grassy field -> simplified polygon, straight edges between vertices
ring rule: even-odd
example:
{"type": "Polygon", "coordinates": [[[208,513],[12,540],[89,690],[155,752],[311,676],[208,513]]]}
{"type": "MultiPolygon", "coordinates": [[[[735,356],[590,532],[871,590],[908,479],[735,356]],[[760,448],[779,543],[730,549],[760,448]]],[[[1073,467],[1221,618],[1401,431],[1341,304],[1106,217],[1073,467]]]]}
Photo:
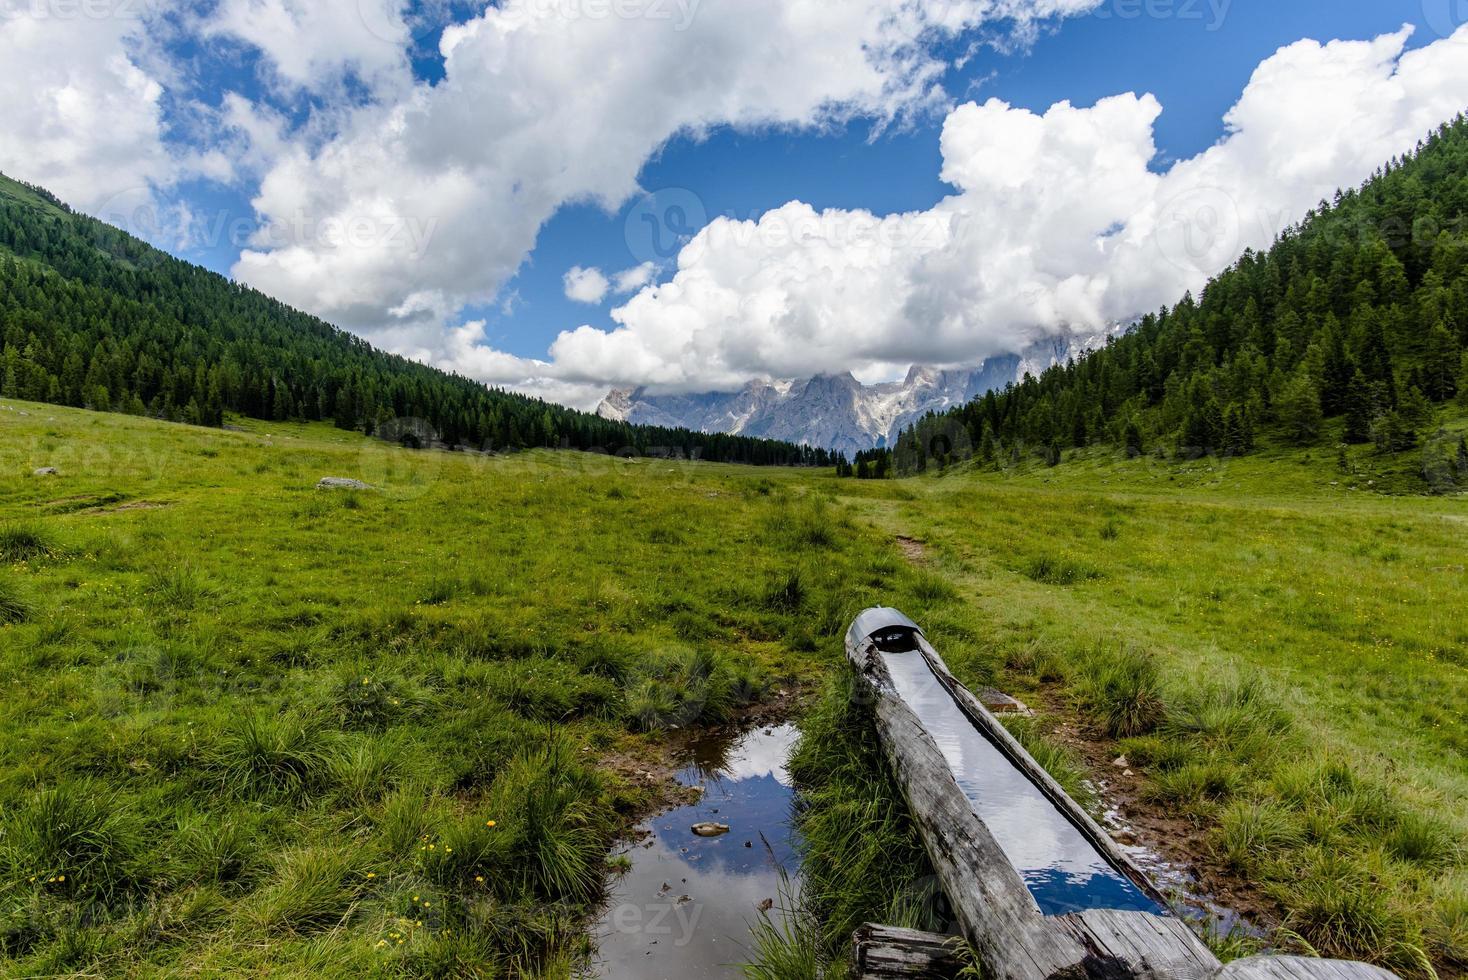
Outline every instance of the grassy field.
{"type": "MultiPolygon", "coordinates": [[[[1384,961],[1406,972],[1461,972],[1468,947],[1468,768],[1463,720],[1468,710],[1468,501],[1382,496],[1339,468],[1335,455],[1182,463],[1092,457],[1064,466],[870,484],[809,473],[540,453],[494,458],[406,452],[326,427],[241,423],[248,431],[209,430],[0,401],[0,974],[363,976],[568,976],[577,960],[611,838],[667,789],[638,777],[659,760],[666,730],[728,718],[742,703],[827,681],[841,660],[840,634],[859,608],[884,601],[911,613],[963,678],[1060,697],[1130,753],[1157,800],[1191,819],[1220,862],[1262,883],[1284,913],[1287,944],[1384,961]],[[358,477],[380,491],[317,491],[323,476],[358,477]]],[[[794,923],[815,946],[834,951],[853,920],[919,915],[922,867],[904,812],[888,793],[854,710],[835,683],[810,715],[797,769],[808,788],[812,922],[794,923]]],[[[810,957],[773,975],[803,975],[810,957]]]]}
{"type": "MultiPolygon", "coordinates": [[[[907,548],[954,590],[955,599],[926,622],[962,678],[1039,696],[1056,693],[1145,771],[1152,803],[1189,819],[1217,865],[1258,884],[1283,917],[1280,942],[1300,949],[1383,962],[1405,973],[1462,973],[1468,958],[1468,614],[1468,497],[1389,497],[1367,491],[1368,476],[1345,473],[1333,451],[1178,463],[1083,452],[1062,467],[1024,466],[1001,472],[961,472],[893,485],[850,484],[842,490],[883,533],[915,539],[907,548]]],[[[1354,470],[1381,465],[1363,455],[1346,461],[1354,470]]]]}
{"type": "Polygon", "coordinates": [[[545,454],[492,458],[412,453],[321,427],[248,424],[249,432],[217,431],[9,402],[0,407],[0,913],[0,975],[247,973],[276,976],[567,974],[580,951],[580,927],[596,901],[609,839],[666,789],[635,776],[658,759],[662,731],[729,717],[743,703],[810,679],[831,662],[839,634],[859,607],[921,581],[875,530],[859,528],[811,474],[545,454]],[[382,492],[317,491],[323,476],[362,478],[382,492]]]}

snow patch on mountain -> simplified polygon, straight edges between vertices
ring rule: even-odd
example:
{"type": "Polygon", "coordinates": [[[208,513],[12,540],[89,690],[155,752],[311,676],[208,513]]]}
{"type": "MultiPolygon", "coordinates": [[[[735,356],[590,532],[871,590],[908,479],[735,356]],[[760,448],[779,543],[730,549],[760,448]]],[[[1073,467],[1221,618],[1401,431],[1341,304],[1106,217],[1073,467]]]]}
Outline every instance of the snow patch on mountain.
{"type": "Polygon", "coordinates": [[[930,412],[942,412],[1023,379],[1026,373],[1038,376],[1049,367],[1105,345],[1108,338],[1126,329],[1121,326],[1093,335],[1064,334],[1045,338],[1019,353],[992,357],[972,368],[948,369],[913,366],[904,380],[864,386],[849,373],[792,380],[752,381],[737,391],[688,394],[654,394],[644,388],[612,390],[598,408],[598,415],[615,421],[771,438],[838,450],[852,456],[855,452],[894,444],[900,432],[930,412]]]}

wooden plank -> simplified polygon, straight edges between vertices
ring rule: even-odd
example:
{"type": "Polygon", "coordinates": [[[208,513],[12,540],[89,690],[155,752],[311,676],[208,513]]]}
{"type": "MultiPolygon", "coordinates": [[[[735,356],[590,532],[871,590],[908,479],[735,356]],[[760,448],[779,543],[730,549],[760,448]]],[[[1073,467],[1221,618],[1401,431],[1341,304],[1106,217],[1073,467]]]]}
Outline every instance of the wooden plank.
{"type": "Polygon", "coordinates": [[[956,947],[962,938],[874,924],[866,924],[854,934],[852,976],[857,980],[952,980],[962,967],[956,947]]]}
{"type": "Polygon", "coordinates": [[[1396,980],[1395,974],[1378,967],[1363,963],[1292,956],[1257,956],[1229,963],[1217,976],[1217,980],[1396,980]]]}

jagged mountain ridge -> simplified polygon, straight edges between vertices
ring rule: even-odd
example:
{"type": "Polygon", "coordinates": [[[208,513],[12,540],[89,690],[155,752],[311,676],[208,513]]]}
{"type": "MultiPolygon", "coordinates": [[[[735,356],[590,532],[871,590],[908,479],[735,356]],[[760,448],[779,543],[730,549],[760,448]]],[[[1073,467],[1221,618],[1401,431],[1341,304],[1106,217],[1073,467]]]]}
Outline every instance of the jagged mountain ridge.
{"type": "Polygon", "coordinates": [[[1094,335],[1063,334],[1043,339],[1019,353],[991,357],[974,368],[944,370],[914,366],[902,381],[864,386],[849,373],[779,381],[752,381],[737,391],[660,395],[642,388],[613,390],[599,406],[598,415],[611,420],[778,439],[847,453],[892,445],[900,432],[931,411],[943,412],[1021,379],[1026,372],[1038,376],[1044,369],[1102,345],[1115,329],[1094,335]]]}

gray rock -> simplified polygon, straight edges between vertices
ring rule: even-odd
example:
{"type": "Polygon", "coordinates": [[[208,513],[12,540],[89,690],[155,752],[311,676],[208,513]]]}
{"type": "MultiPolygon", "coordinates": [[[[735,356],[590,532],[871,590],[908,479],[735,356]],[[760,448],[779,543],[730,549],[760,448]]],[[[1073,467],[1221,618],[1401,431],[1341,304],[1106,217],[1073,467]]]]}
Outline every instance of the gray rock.
{"type": "Polygon", "coordinates": [[[699,837],[717,837],[730,833],[730,828],[728,825],[710,822],[694,824],[691,828],[692,832],[699,837]]]}
{"type": "Polygon", "coordinates": [[[54,467],[44,467],[35,470],[33,474],[34,476],[39,477],[60,476],[58,470],[54,467]]]}
{"type": "Polygon", "coordinates": [[[345,478],[327,477],[321,479],[317,485],[317,490],[371,490],[375,487],[358,480],[345,478]]]}

